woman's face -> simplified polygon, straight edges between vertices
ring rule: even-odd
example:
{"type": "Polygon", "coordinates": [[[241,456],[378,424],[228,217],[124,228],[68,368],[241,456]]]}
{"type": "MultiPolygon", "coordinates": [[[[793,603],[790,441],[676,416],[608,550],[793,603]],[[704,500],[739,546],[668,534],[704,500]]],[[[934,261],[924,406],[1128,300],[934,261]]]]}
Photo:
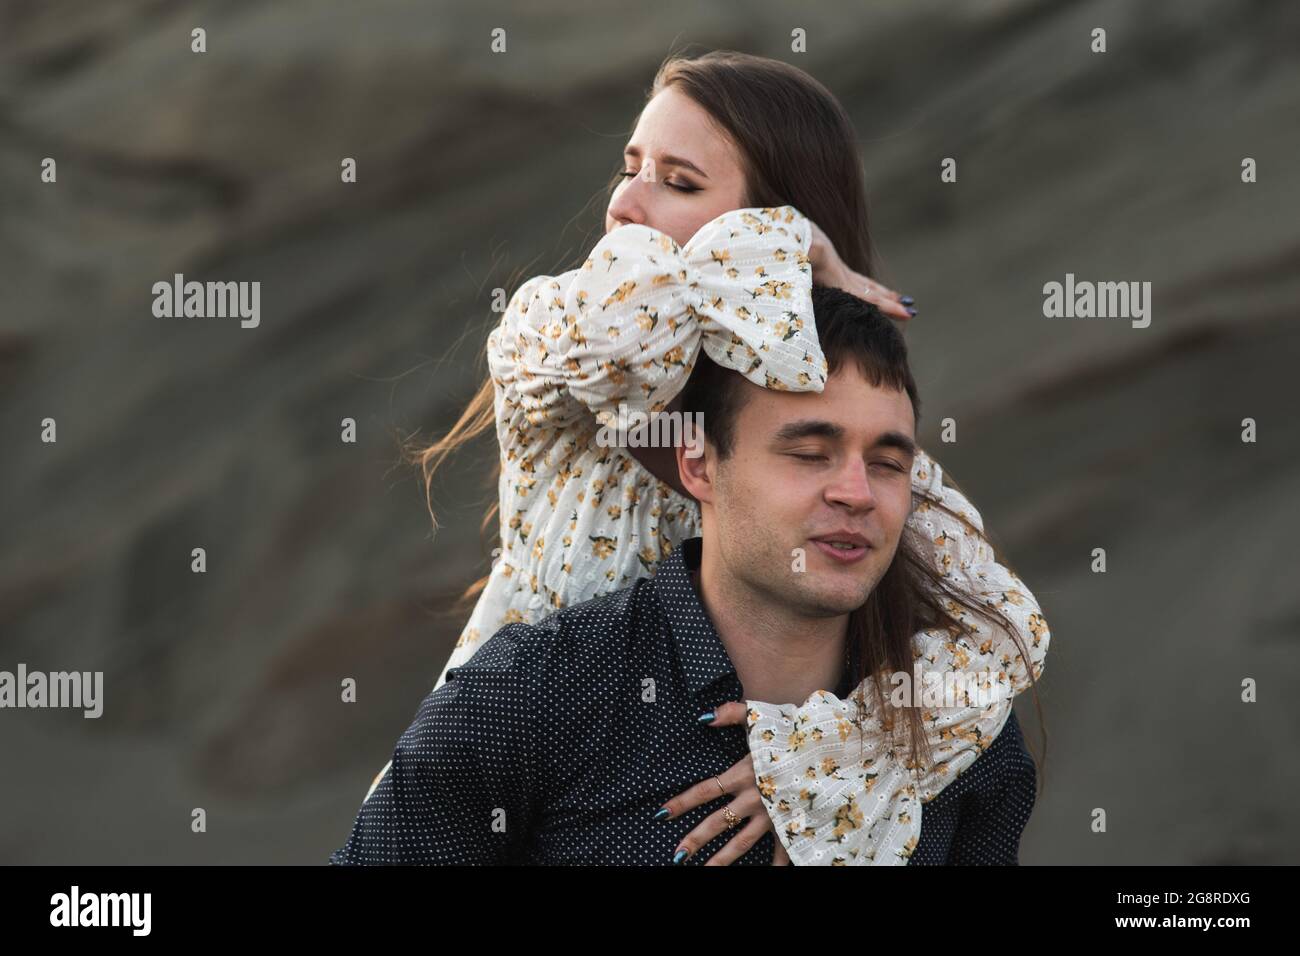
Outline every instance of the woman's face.
{"type": "Polygon", "coordinates": [[[646,106],[624,153],[624,179],[613,192],[606,216],[606,232],[629,223],[645,224],[670,236],[683,246],[702,226],[723,213],[744,206],[746,186],[738,151],[729,136],[717,129],[708,113],[688,96],[670,85],[654,97],[646,106]]]}

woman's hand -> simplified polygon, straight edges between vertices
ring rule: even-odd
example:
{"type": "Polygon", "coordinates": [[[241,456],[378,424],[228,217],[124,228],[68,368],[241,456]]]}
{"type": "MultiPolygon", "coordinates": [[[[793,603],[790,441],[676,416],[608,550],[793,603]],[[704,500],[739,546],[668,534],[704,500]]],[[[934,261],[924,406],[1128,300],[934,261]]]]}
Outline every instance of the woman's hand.
{"type": "Polygon", "coordinates": [[[905,321],[917,314],[911,296],[901,296],[879,283],[849,268],[842,260],[831,242],[817,224],[809,219],[813,236],[809,254],[813,267],[813,281],[818,284],[838,288],[873,304],[888,317],[905,321]]]}
{"type": "MultiPolygon", "coordinates": [[[[702,781],[664,804],[668,817],[675,818],[690,809],[709,803],[722,795],[718,783],[733,798],[727,806],[713,813],[686,835],[678,846],[673,862],[679,863],[691,856],[716,836],[729,829],[726,810],[730,810],[741,829],[703,865],[729,865],[750,850],[765,832],[774,828],[756,784],[751,755],[747,755],[718,777],[702,781]],[[678,859],[683,849],[687,854],[678,859]]],[[[746,722],[747,708],[744,702],[727,702],[714,709],[715,718],[708,724],[712,727],[742,725],[746,722]]],[[[779,839],[774,833],[775,850],[772,865],[790,865],[789,857],[779,839]]]]}

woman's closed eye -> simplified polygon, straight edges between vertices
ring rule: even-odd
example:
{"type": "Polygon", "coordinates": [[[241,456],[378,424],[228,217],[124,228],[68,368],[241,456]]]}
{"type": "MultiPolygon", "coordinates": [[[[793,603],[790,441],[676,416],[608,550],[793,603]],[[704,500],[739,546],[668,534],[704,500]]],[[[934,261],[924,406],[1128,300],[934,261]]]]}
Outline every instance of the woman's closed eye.
{"type": "MultiPolygon", "coordinates": [[[[663,184],[678,191],[689,193],[699,191],[698,187],[692,187],[688,185],[677,184],[663,179],[663,184]]],[[[623,170],[619,175],[624,179],[635,177],[639,172],[632,170],[623,170]]]]}

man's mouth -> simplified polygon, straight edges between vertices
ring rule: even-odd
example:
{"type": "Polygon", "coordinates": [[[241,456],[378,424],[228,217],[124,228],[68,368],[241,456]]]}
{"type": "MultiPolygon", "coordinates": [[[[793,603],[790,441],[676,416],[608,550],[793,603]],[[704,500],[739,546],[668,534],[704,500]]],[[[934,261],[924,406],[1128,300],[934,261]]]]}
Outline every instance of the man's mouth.
{"type": "Polygon", "coordinates": [[[870,545],[863,536],[855,533],[835,533],[811,539],[821,552],[833,560],[845,564],[859,561],[870,549],[870,545]]]}

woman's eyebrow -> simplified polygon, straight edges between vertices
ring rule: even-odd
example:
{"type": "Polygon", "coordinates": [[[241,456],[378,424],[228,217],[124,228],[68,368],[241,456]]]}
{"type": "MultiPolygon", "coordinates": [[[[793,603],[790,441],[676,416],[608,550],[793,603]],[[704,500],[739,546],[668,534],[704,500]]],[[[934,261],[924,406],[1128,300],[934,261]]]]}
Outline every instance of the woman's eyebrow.
{"type": "MultiPolygon", "coordinates": [[[[667,154],[660,156],[659,162],[663,165],[676,166],[694,171],[705,179],[709,178],[706,173],[693,163],[684,158],[667,154]]],[[[640,149],[635,146],[628,146],[624,151],[624,156],[639,159],[641,155],[640,149]]]]}

